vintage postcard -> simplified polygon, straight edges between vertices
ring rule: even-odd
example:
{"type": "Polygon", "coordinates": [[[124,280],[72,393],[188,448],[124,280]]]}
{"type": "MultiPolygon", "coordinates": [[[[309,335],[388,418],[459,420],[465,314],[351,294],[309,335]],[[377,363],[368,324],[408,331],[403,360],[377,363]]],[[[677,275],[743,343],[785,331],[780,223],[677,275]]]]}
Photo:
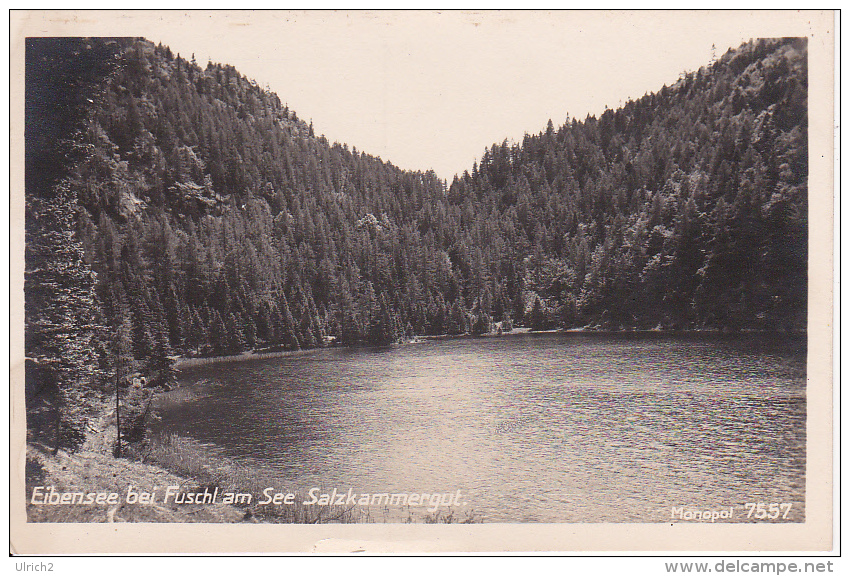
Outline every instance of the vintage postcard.
{"type": "Polygon", "coordinates": [[[11,334],[11,553],[16,554],[142,553],[725,551],[828,552],[834,547],[833,210],[834,13],[827,11],[458,12],[332,11],[20,11],[11,12],[12,319],[11,334]]]}

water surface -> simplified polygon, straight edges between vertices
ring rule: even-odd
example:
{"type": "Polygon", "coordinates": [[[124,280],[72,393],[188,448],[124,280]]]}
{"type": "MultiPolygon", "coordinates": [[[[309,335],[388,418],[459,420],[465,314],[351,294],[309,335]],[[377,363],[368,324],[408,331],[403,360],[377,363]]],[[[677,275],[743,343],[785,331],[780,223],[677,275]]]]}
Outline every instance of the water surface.
{"type": "Polygon", "coordinates": [[[314,486],[366,492],[462,492],[470,508],[486,522],[671,522],[671,507],[722,508],[737,506],[735,521],[746,521],[745,502],[793,502],[787,521],[804,521],[806,422],[805,337],[573,333],[510,335],[501,337],[432,341],[384,349],[326,349],[299,356],[204,366],[183,371],[181,384],[188,387],[203,381],[202,393],[192,401],[163,406],[159,429],[197,440],[223,456],[266,471],[280,488],[306,490],[314,486]]]}

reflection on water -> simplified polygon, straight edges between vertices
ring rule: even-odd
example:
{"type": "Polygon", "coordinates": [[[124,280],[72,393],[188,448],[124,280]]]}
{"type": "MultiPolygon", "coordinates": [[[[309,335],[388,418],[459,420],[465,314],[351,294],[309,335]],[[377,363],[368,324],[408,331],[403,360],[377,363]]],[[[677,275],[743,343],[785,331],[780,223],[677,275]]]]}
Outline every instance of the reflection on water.
{"type": "Polygon", "coordinates": [[[805,337],[770,339],[761,336],[544,334],[437,341],[386,349],[329,349],[302,356],[206,366],[183,372],[183,385],[203,382],[203,392],[161,408],[161,427],[217,448],[224,455],[269,470],[282,488],[351,487],[362,492],[451,492],[462,489],[471,507],[488,522],[670,522],[671,507],[716,508],[738,506],[737,520],[746,520],[745,502],[794,502],[788,520],[804,521],[806,421],[805,337]]]}

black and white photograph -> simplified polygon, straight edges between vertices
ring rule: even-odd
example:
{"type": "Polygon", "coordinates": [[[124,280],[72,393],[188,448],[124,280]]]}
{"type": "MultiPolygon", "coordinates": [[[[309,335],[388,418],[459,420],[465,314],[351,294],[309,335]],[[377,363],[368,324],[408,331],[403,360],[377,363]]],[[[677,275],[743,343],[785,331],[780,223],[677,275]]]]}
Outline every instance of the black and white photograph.
{"type": "MultiPolygon", "coordinates": [[[[491,528],[612,527],[620,548],[667,549],[666,536],[697,526],[706,537],[675,545],[697,550],[723,537],[725,549],[775,548],[765,527],[796,532],[801,549],[832,547],[833,349],[832,12],[315,11],[91,12],[13,11],[11,86],[21,145],[11,149],[20,241],[12,237],[12,286],[20,285],[19,325],[12,314],[12,466],[22,481],[9,506],[20,521],[20,551],[66,551],[59,537],[34,543],[23,536],[73,525],[149,525],[166,541],[171,523],[213,530],[329,529],[353,536],[373,530],[458,530],[434,550],[488,549],[460,541],[491,528]]],[[[236,536],[217,552],[251,548],[236,536]]],[[[75,534],[88,550],[104,545],[75,534]]]]}

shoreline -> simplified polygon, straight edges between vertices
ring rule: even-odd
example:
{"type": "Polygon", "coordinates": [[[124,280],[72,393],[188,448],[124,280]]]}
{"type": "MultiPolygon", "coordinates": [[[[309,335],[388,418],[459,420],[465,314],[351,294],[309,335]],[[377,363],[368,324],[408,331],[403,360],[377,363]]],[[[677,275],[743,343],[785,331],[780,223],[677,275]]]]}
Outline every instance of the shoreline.
{"type": "Polygon", "coordinates": [[[313,348],[294,350],[285,350],[269,352],[256,352],[250,351],[235,355],[223,356],[201,357],[176,357],[171,367],[178,369],[190,368],[210,364],[237,362],[274,358],[307,355],[323,349],[327,349],[329,347],[317,347],[313,348]]]}
{"type": "Polygon", "coordinates": [[[493,332],[478,334],[465,333],[460,334],[418,335],[411,340],[383,346],[360,343],[349,345],[335,345],[295,350],[284,350],[268,352],[244,352],[236,355],[204,357],[174,357],[173,368],[178,369],[192,368],[204,365],[290,357],[306,356],[322,350],[337,349],[379,348],[410,345],[427,341],[435,341],[459,339],[494,338],[543,334],[582,335],[607,335],[685,335],[689,336],[700,335],[733,336],[740,335],[807,336],[807,329],[781,331],[775,330],[743,329],[736,331],[717,329],[607,329],[584,327],[580,328],[540,330],[534,331],[527,327],[517,327],[510,331],[501,333],[493,332]]]}

